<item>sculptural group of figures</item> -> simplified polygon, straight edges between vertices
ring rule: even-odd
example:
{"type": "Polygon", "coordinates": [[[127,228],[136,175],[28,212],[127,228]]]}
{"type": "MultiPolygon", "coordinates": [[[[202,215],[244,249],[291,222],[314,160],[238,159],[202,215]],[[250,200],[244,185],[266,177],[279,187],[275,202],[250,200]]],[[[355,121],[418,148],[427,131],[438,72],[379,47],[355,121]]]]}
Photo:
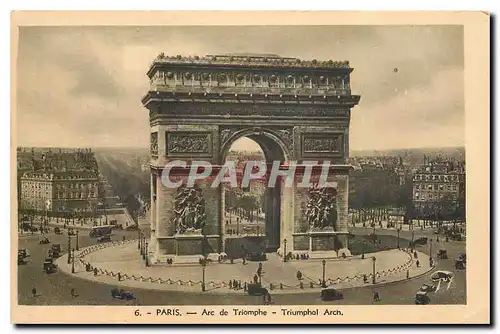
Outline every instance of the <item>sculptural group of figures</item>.
{"type": "Polygon", "coordinates": [[[184,185],[178,188],[174,201],[175,224],[176,228],[176,233],[180,234],[187,233],[200,232],[205,224],[206,220],[205,205],[202,189],[196,185],[193,187],[187,187],[184,185]]]}
{"type": "Polygon", "coordinates": [[[323,229],[327,228],[330,230],[336,230],[337,216],[336,197],[337,193],[335,188],[317,186],[319,185],[313,185],[308,192],[309,197],[305,214],[309,225],[311,229],[323,229]]]}

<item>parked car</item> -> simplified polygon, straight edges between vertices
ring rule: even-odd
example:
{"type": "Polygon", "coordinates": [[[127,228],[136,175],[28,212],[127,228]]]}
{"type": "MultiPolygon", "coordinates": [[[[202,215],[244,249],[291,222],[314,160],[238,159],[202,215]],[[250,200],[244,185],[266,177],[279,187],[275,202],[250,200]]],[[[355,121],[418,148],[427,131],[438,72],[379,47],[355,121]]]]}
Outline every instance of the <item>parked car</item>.
{"type": "Polygon", "coordinates": [[[258,283],[251,283],[247,285],[247,291],[248,295],[257,296],[266,295],[268,294],[268,290],[260,284],[258,283]]]}
{"type": "Polygon", "coordinates": [[[328,289],[322,289],[321,294],[321,299],[324,301],[341,300],[344,298],[342,293],[335,289],[331,288],[326,288],[328,289]]]}
{"type": "Polygon", "coordinates": [[[75,236],[76,234],[75,230],[73,229],[68,229],[68,235],[71,236],[75,236]]]}
{"type": "Polygon", "coordinates": [[[430,303],[430,299],[426,292],[420,291],[419,290],[416,294],[415,299],[415,304],[418,305],[426,305],[430,303]]]}
{"type": "Polygon", "coordinates": [[[112,298],[124,300],[131,300],[136,299],[135,295],[132,293],[124,290],[122,289],[114,288],[111,290],[111,294],[112,298]]]}
{"type": "Polygon", "coordinates": [[[55,227],[54,230],[55,234],[57,235],[61,235],[62,233],[61,229],[59,227],[55,227]]]}
{"type": "Polygon", "coordinates": [[[434,285],[428,284],[424,284],[420,287],[419,291],[426,292],[426,293],[431,292],[437,291],[436,290],[436,286],[434,285]]]}

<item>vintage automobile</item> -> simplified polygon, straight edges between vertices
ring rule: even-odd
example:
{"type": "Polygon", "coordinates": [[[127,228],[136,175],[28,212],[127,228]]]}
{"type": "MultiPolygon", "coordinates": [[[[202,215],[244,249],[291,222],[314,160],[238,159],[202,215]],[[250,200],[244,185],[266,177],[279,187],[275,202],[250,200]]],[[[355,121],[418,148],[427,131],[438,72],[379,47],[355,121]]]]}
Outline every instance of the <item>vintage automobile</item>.
{"type": "Polygon", "coordinates": [[[54,231],[56,235],[60,235],[63,234],[63,233],[59,227],[55,227],[54,230],[54,231]]]}
{"type": "Polygon", "coordinates": [[[427,245],[428,241],[428,238],[426,237],[423,237],[419,238],[413,241],[413,245],[416,246],[418,246],[427,245]]]}
{"type": "Polygon", "coordinates": [[[448,259],[447,250],[445,249],[440,249],[437,254],[437,257],[440,259],[448,259]]]}
{"type": "Polygon", "coordinates": [[[267,259],[266,253],[262,252],[255,252],[251,253],[247,253],[246,258],[249,261],[266,261],[267,259]]]}
{"type": "Polygon", "coordinates": [[[44,270],[47,274],[51,274],[56,272],[57,270],[57,266],[54,264],[52,259],[50,258],[46,258],[43,265],[43,272],[44,270]]]}
{"type": "Polygon", "coordinates": [[[23,249],[19,249],[18,252],[18,257],[19,255],[22,256],[24,258],[29,257],[29,253],[28,253],[27,249],[21,248],[23,249]]]}
{"type": "Polygon", "coordinates": [[[111,237],[110,234],[106,234],[108,235],[104,235],[97,238],[97,241],[98,243],[109,242],[111,241],[111,237]]]}
{"type": "Polygon", "coordinates": [[[26,257],[25,257],[20,254],[18,254],[18,259],[17,261],[18,265],[23,265],[27,263],[26,257]]]}
{"type": "Polygon", "coordinates": [[[456,258],[455,263],[455,268],[461,270],[465,269],[466,267],[466,254],[462,253],[459,253],[456,258]]]}
{"type": "Polygon", "coordinates": [[[321,299],[324,301],[340,300],[344,298],[342,293],[335,289],[331,288],[326,288],[328,289],[323,289],[321,292],[321,299]]]}
{"type": "Polygon", "coordinates": [[[436,286],[434,285],[428,284],[424,284],[420,287],[419,291],[426,292],[426,293],[431,292],[437,291],[436,290],[436,286]]]}
{"type": "Polygon", "coordinates": [[[75,236],[76,234],[75,230],[71,228],[72,229],[68,229],[68,235],[71,236],[75,236]]]}
{"type": "Polygon", "coordinates": [[[251,283],[247,285],[247,291],[248,295],[257,296],[266,295],[268,294],[268,290],[260,284],[258,283],[251,283]]]}
{"type": "Polygon", "coordinates": [[[416,294],[415,299],[415,304],[418,305],[426,305],[430,303],[430,299],[426,292],[420,291],[419,290],[416,294]]]}
{"type": "Polygon", "coordinates": [[[53,258],[57,258],[60,257],[62,250],[60,244],[53,244],[50,250],[49,251],[49,256],[53,258]]]}
{"type": "Polygon", "coordinates": [[[112,298],[124,300],[132,300],[136,299],[135,295],[133,293],[125,291],[126,290],[115,288],[114,287],[111,291],[111,294],[112,298]]]}
{"type": "Polygon", "coordinates": [[[431,277],[431,281],[435,282],[442,281],[448,281],[452,279],[453,278],[453,274],[452,272],[439,270],[431,274],[430,279],[431,277]]]}
{"type": "Polygon", "coordinates": [[[45,237],[44,239],[40,240],[39,244],[49,244],[50,242],[50,240],[49,239],[45,237]]]}

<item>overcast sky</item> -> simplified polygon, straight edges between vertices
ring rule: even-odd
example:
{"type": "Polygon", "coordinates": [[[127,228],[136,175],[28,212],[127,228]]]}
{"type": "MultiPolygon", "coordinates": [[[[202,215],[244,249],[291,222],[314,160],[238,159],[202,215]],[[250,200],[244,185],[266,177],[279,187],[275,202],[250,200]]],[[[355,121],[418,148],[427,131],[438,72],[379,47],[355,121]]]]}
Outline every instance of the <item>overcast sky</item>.
{"type": "MultiPolygon", "coordinates": [[[[462,146],[464,142],[463,31],[460,26],[310,26],[260,27],[21,27],[19,35],[18,75],[18,145],[24,146],[91,147],[113,146],[148,147],[149,135],[148,111],[139,102],[149,87],[146,72],[151,61],[162,51],[167,55],[201,55],[219,53],[270,53],[303,59],[348,60],[354,69],[351,79],[352,93],[361,95],[360,104],[353,109],[350,130],[350,142],[352,150],[429,147],[462,146]]],[[[242,139],[233,149],[254,148],[242,139]]]]}

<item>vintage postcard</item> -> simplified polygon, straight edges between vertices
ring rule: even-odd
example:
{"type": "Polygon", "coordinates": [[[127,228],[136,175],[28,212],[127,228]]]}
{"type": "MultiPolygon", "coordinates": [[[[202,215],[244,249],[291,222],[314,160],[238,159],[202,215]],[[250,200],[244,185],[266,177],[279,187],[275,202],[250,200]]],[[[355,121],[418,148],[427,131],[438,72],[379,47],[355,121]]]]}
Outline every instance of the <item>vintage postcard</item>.
{"type": "Polygon", "coordinates": [[[413,324],[486,324],[490,322],[489,117],[489,14],[480,12],[253,12],[15,12],[12,16],[12,277],[12,323],[153,323],[176,324],[208,323],[413,324]]]}

